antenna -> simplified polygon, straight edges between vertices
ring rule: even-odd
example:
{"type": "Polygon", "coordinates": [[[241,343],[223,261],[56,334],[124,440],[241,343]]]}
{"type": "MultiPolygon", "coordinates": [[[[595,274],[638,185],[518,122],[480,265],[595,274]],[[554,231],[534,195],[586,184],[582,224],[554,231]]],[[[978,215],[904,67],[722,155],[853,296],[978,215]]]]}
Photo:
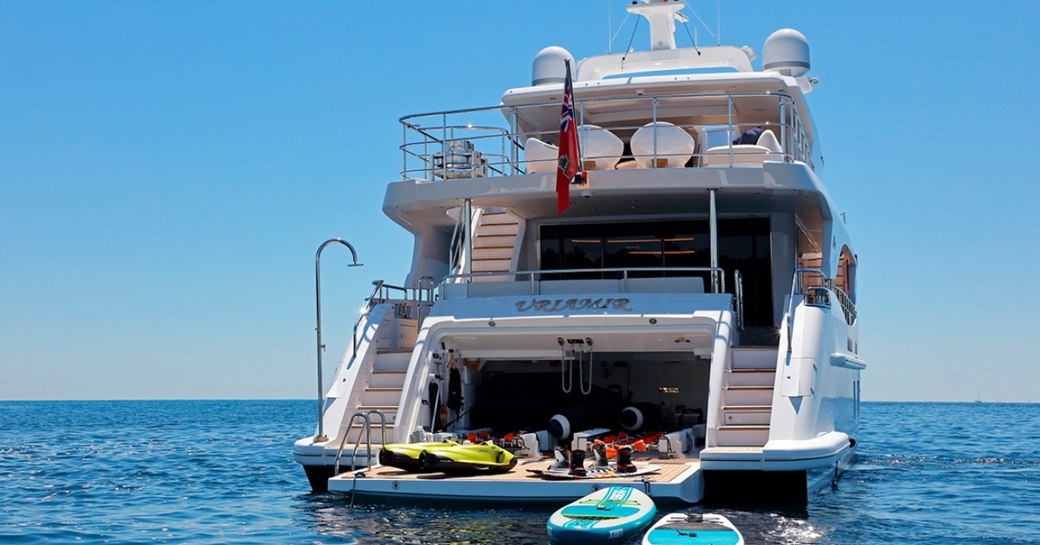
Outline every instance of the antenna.
{"type": "Polygon", "coordinates": [[[607,53],[610,54],[612,53],[612,37],[611,32],[612,28],[611,21],[611,17],[610,0],[607,0],[606,4],[607,8],[607,35],[608,41],[607,46],[607,53]]]}
{"type": "Polygon", "coordinates": [[[717,32],[716,30],[717,45],[721,47],[721,0],[718,0],[717,3],[717,32]]]}
{"type": "MultiPolygon", "coordinates": [[[[688,8],[693,15],[705,29],[712,37],[717,37],[715,33],[711,29],[709,25],[703,20],[697,11],[688,4],[683,8],[686,9],[688,8]]],[[[698,29],[695,25],[694,30],[694,34],[693,38],[696,46],[700,44],[697,43],[698,37],[697,33],[698,29]]],[[[720,39],[717,43],[721,44],[720,39]]]]}

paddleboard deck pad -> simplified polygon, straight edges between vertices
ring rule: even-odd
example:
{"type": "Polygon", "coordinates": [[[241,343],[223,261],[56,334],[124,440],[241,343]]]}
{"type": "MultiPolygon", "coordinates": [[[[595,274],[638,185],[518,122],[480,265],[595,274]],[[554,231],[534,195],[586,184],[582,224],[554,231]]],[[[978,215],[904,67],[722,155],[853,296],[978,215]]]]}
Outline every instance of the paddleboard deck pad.
{"type": "Polygon", "coordinates": [[[696,514],[670,513],[653,525],[643,538],[642,545],[744,545],[744,541],[740,533],[730,521],[721,515],[707,514],[696,514]]]}
{"type": "Polygon", "coordinates": [[[538,469],[528,468],[527,471],[544,479],[551,480],[596,479],[634,477],[658,472],[661,468],[659,466],[651,464],[641,465],[636,464],[636,472],[621,473],[617,471],[615,465],[599,468],[587,468],[586,475],[572,475],[567,468],[553,469],[538,469]]]}
{"type": "Polygon", "coordinates": [[[555,543],[586,543],[623,542],[636,535],[651,522],[656,512],[656,507],[650,497],[633,487],[621,486],[610,486],[594,492],[561,508],[551,515],[547,523],[547,530],[551,541],[555,543]]]}

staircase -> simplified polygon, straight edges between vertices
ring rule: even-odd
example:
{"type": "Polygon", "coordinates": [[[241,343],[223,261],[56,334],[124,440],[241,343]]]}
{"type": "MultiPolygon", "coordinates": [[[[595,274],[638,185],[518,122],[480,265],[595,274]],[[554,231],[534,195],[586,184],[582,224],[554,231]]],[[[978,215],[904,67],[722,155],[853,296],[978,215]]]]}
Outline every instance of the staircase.
{"type": "Polygon", "coordinates": [[[768,440],[770,427],[776,368],[777,349],[769,347],[733,347],[732,352],[732,364],[724,380],[724,389],[722,395],[720,424],[716,436],[716,447],[763,447],[768,440]]]}
{"type": "MultiPolygon", "coordinates": [[[[408,366],[411,356],[412,350],[380,350],[376,355],[367,383],[359,397],[355,412],[365,413],[373,410],[381,412],[386,417],[387,436],[390,437],[396,418],[408,366]]],[[[381,444],[382,438],[379,417],[375,415],[370,415],[373,447],[381,444]]],[[[362,432],[361,426],[356,424],[347,436],[347,445],[352,446],[362,432]]],[[[364,446],[364,436],[360,446],[364,446]]]]}
{"type": "MultiPolygon", "coordinates": [[[[482,211],[478,217],[473,240],[472,273],[507,272],[515,269],[517,239],[522,236],[523,224],[520,218],[507,211],[482,211]]],[[[506,279],[502,276],[490,275],[474,277],[474,281],[502,281],[506,279]]]]}

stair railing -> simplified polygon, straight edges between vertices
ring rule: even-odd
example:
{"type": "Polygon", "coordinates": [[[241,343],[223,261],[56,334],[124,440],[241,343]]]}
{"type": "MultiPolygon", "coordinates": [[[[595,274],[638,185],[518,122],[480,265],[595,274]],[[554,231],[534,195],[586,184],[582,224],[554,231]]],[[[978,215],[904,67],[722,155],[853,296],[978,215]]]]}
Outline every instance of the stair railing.
{"type": "Polygon", "coordinates": [[[354,356],[350,361],[350,365],[354,365],[354,360],[358,359],[358,329],[361,325],[361,320],[365,319],[379,301],[379,297],[380,293],[383,289],[383,280],[373,280],[372,284],[374,287],[366,300],[365,307],[358,315],[358,319],[354,320],[354,334],[353,341],[349,344],[353,346],[354,356]]]}
{"type": "Polygon", "coordinates": [[[374,287],[371,293],[366,299],[366,303],[355,322],[352,335],[352,357],[348,365],[348,370],[356,359],[359,346],[358,331],[361,323],[370,313],[373,308],[389,299],[391,291],[401,292],[401,299],[415,302],[417,309],[416,315],[419,323],[425,318],[423,304],[428,307],[433,305],[435,297],[435,287],[432,276],[422,276],[417,287],[409,288],[387,284],[382,280],[372,281],[374,287]]]}
{"type": "MultiPolygon", "coordinates": [[[[366,417],[377,416],[379,417],[379,421],[381,428],[381,444],[384,445],[386,444],[386,418],[384,413],[376,409],[372,409],[365,412],[366,417]]],[[[370,445],[368,449],[371,449],[370,445]]]]}
{"type": "Polygon", "coordinates": [[[363,433],[366,438],[367,458],[368,468],[371,469],[371,422],[367,414],[360,412],[355,412],[351,416],[346,429],[340,442],[335,459],[334,470],[334,475],[340,475],[340,460],[348,437],[356,419],[361,419],[362,423],[361,431],[356,438],[351,458],[351,470],[355,468],[356,457],[363,433]]]}
{"type": "Polygon", "coordinates": [[[454,274],[461,273],[461,265],[462,249],[465,235],[463,225],[464,208],[460,208],[453,226],[453,230],[450,242],[449,253],[449,261],[450,271],[454,274]]]}
{"type": "Polygon", "coordinates": [[[734,270],[734,304],[736,315],[737,328],[740,332],[744,330],[744,316],[743,293],[743,289],[742,276],[739,270],[734,270]]]}
{"type": "Polygon", "coordinates": [[[386,445],[386,418],[384,413],[376,409],[372,409],[364,413],[356,412],[352,415],[345,432],[340,442],[335,460],[334,474],[339,476],[340,461],[345,444],[356,419],[361,419],[362,423],[361,433],[358,434],[351,457],[351,468],[355,469],[357,452],[360,445],[361,435],[364,434],[366,438],[366,450],[367,466],[370,470],[372,466],[371,423],[371,416],[378,416],[381,429],[381,444],[386,445]]]}

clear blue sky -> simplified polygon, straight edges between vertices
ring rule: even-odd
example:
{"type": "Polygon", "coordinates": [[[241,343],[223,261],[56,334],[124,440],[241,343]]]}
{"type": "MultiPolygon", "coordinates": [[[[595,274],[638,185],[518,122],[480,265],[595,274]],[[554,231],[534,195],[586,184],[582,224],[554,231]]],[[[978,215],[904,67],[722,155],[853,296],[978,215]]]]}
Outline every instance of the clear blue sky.
{"type": "MultiPolygon", "coordinates": [[[[0,399],[187,398],[305,398],[315,396],[313,252],[327,238],[340,235],[355,244],[366,267],[346,269],[347,253],[332,247],[322,262],[328,368],[335,366],[372,279],[401,283],[411,254],[411,239],[380,213],[384,186],[399,173],[400,115],[497,103],[503,89],[529,84],[531,58],[545,45],[563,45],[579,59],[606,51],[608,5],[615,29],[624,18],[623,1],[433,2],[60,2],[7,0],[0,9],[0,399]]],[[[869,366],[862,379],[865,400],[951,400],[1040,401],[1040,358],[1031,342],[1037,339],[1040,273],[1036,133],[1040,3],[764,1],[723,2],[723,42],[760,48],[769,32],[790,25],[809,37],[818,87],[810,97],[828,160],[824,180],[848,218],[860,258],[861,348],[869,366]]],[[[694,2],[693,7],[713,25],[716,2],[694,2]]],[[[631,19],[613,49],[623,49],[631,33],[631,19]]],[[[635,46],[646,44],[644,23],[635,46]]]]}

